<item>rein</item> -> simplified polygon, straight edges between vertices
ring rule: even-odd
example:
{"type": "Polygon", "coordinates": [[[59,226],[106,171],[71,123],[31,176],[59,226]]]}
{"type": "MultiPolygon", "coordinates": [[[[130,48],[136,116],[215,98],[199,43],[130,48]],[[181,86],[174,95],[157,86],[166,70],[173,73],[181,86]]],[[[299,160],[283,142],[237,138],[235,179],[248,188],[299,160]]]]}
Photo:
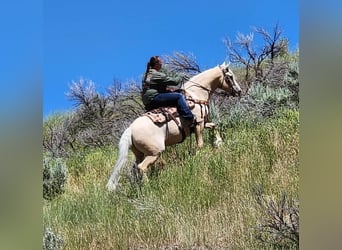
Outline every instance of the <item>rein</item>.
{"type": "MultiPolygon", "coordinates": [[[[194,85],[188,86],[187,89],[188,89],[194,86],[197,87],[201,88],[207,91],[208,93],[208,98],[212,93],[216,92],[210,89],[205,87],[198,83],[189,79],[188,82],[194,83],[194,85]]],[[[223,75],[223,79],[220,86],[217,88],[222,88],[225,81],[225,78],[226,76],[222,68],[219,65],[219,69],[220,68],[223,75]]],[[[184,90],[186,91],[185,87],[184,90]]]]}
{"type": "MultiPolygon", "coordinates": [[[[207,88],[196,82],[191,80],[189,80],[187,81],[193,83],[196,85],[192,85],[187,88],[188,89],[191,87],[196,86],[194,87],[199,87],[207,91],[208,93],[209,94],[215,92],[211,90],[212,89],[207,88]]],[[[185,88],[184,90],[186,90],[185,88]]]]}

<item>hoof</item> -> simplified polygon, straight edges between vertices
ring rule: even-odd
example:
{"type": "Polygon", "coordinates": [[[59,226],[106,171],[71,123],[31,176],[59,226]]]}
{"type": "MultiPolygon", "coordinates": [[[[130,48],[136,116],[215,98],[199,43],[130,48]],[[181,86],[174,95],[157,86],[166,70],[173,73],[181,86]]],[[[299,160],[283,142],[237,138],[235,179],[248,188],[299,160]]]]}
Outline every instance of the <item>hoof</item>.
{"type": "Polygon", "coordinates": [[[222,143],[223,142],[222,139],[217,139],[214,143],[214,147],[219,147],[222,143]]]}
{"type": "Polygon", "coordinates": [[[205,128],[214,129],[216,126],[216,124],[211,122],[207,122],[206,124],[205,122],[205,128]]]}
{"type": "Polygon", "coordinates": [[[115,184],[109,181],[106,186],[107,190],[110,192],[112,192],[116,191],[117,188],[115,184]]]}
{"type": "Polygon", "coordinates": [[[144,183],[148,183],[149,181],[147,174],[148,173],[143,173],[142,176],[142,180],[144,183]]]}

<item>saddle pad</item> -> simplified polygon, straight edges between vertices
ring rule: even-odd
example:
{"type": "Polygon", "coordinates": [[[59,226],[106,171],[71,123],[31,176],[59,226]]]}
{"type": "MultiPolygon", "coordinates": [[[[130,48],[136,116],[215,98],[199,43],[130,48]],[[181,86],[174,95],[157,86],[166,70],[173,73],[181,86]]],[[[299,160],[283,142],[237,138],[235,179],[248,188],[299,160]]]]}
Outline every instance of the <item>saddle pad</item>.
{"type": "Polygon", "coordinates": [[[179,116],[176,107],[167,107],[163,108],[159,108],[151,110],[143,114],[143,116],[146,116],[150,118],[154,123],[158,124],[162,124],[166,123],[172,119],[171,116],[177,117],[179,116]]]}

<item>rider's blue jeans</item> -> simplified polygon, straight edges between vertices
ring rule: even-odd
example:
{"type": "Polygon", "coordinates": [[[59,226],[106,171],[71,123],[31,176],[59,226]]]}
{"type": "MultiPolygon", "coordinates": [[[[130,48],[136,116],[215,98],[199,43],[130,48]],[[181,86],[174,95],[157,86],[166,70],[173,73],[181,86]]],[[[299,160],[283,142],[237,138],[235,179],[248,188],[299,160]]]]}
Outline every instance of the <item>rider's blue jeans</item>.
{"type": "Polygon", "coordinates": [[[184,118],[189,120],[193,120],[194,116],[190,110],[183,95],[181,93],[175,92],[168,92],[166,93],[160,93],[154,97],[149,106],[152,108],[163,107],[172,106],[176,106],[179,114],[184,118]]]}

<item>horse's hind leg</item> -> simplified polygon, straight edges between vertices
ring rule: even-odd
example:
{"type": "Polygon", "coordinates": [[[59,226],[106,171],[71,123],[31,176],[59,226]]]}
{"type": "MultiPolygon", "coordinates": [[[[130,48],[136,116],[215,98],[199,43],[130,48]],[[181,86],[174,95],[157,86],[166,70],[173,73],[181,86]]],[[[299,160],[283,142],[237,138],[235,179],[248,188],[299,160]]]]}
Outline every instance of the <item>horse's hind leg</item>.
{"type": "Polygon", "coordinates": [[[148,166],[152,164],[159,158],[160,154],[156,155],[150,155],[146,156],[142,162],[137,165],[139,166],[137,166],[139,170],[140,170],[143,175],[143,179],[147,180],[147,173],[146,175],[148,167],[148,166]]]}
{"type": "Polygon", "coordinates": [[[144,159],[144,154],[138,150],[133,146],[132,149],[133,154],[134,152],[135,158],[136,158],[131,170],[131,175],[135,182],[139,181],[141,177],[139,177],[139,173],[138,164],[140,164],[144,159]]]}

